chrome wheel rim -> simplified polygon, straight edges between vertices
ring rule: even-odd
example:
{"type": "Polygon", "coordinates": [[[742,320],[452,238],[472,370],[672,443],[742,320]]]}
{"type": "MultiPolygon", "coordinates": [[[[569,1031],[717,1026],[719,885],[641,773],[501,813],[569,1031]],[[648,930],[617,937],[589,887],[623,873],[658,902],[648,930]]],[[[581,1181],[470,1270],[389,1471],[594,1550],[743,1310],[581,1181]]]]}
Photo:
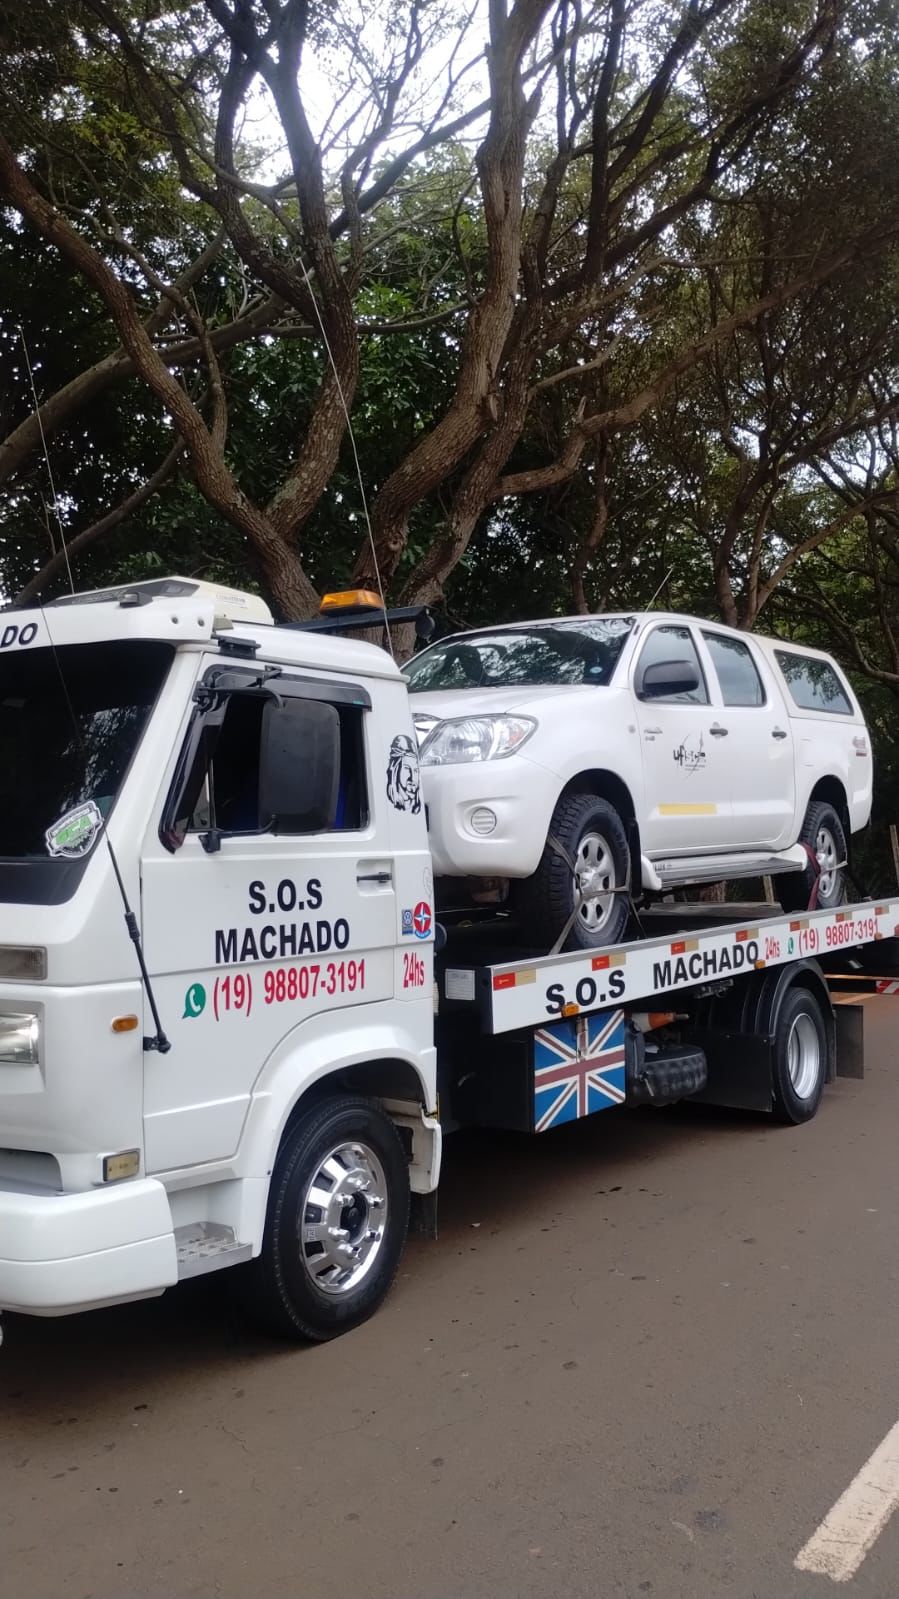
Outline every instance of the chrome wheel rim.
{"type": "Polygon", "coordinates": [[[579,904],[578,919],[590,935],[601,931],[610,919],[614,905],[615,871],[614,861],[608,842],[602,834],[592,831],[585,834],[580,841],[576,855],[573,888],[576,899],[579,904]]]}
{"type": "Polygon", "coordinates": [[[787,1065],[792,1086],[797,1097],[804,1100],[810,1098],[816,1088],[820,1072],[821,1052],[819,1034],[810,1015],[802,1014],[795,1018],[791,1027],[787,1044],[787,1065]]]}
{"type": "Polygon", "coordinates": [[[305,1191],[298,1222],[300,1257],[307,1276],[317,1289],[329,1296],[342,1296],[358,1288],[371,1271],[383,1247],[389,1210],[387,1184],[383,1166],[371,1147],[354,1140],[336,1145],[319,1163],[305,1191]]]}
{"type": "Polygon", "coordinates": [[[829,828],[821,827],[817,832],[815,848],[819,871],[818,890],[819,895],[826,898],[831,895],[836,885],[839,863],[835,838],[829,828]]]}

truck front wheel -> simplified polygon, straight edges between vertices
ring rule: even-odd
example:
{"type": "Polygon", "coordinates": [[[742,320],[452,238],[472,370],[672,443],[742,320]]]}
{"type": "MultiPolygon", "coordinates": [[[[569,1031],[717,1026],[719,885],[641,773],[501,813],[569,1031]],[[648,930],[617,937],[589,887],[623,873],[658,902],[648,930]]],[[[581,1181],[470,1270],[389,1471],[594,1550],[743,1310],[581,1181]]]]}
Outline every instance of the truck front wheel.
{"type": "Polygon", "coordinates": [[[410,1202],[408,1163],[397,1129],[387,1115],[369,1099],[344,1096],[321,1101],[296,1121],[283,1142],[272,1177],[263,1246],[260,1256],[248,1268],[244,1289],[245,1303],[252,1317],[278,1335],[309,1341],[325,1341],[361,1323],[379,1307],[394,1280],[406,1237],[410,1202]]]}

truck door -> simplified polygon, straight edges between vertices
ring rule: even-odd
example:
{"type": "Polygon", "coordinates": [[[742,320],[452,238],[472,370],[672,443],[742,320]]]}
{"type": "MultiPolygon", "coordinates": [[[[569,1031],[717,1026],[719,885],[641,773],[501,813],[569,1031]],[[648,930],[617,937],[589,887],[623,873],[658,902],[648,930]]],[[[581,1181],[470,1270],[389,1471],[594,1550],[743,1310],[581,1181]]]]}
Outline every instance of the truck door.
{"type": "Polygon", "coordinates": [[[142,852],[143,946],[172,1046],[170,1053],[145,1057],[145,1168],[155,1173],[225,1159],[236,1151],[255,1078],[271,1053],[292,1029],[320,1023],[322,1014],[392,998],[397,916],[385,796],[371,778],[371,698],[363,685],[244,665],[223,667],[220,661],[205,670],[177,765],[142,852]]]}
{"type": "Polygon", "coordinates": [[[641,837],[649,855],[700,853],[726,845],[730,803],[730,754],[720,733],[720,707],[713,702],[690,627],[665,623],[651,627],[637,653],[633,684],[644,774],[645,816],[641,837]],[[693,668],[696,686],[686,691],[664,695],[650,694],[649,669],[660,671],[675,662],[693,668]]]}

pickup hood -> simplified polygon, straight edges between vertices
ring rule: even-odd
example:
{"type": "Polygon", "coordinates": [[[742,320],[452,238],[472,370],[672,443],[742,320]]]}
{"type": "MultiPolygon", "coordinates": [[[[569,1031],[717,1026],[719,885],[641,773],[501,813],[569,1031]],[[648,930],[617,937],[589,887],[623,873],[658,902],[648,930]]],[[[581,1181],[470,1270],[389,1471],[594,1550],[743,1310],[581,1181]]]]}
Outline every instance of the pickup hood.
{"type": "MultiPolygon", "coordinates": [[[[410,696],[411,709],[421,740],[422,734],[420,723],[433,724],[446,720],[517,712],[538,718],[549,703],[564,700],[573,710],[579,701],[590,700],[595,704],[597,695],[609,692],[601,686],[554,685],[542,686],[527,685],[519,688],[509,687],[414,693],[410,696]]],[[[431,727],[426,725],[424,732],[431,732],[431,727]]]]}

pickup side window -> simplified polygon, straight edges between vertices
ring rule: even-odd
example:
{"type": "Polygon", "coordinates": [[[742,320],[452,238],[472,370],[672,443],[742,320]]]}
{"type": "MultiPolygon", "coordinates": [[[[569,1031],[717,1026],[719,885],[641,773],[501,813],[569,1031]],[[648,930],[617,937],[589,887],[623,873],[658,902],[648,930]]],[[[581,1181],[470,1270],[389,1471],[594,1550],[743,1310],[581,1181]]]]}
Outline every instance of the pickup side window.
{"type": "Polygon", "coordinates": [[[749,647],[739,639],[715,632],[703,632],[703,638],[711,656],[722,692],[723,703],[730,707],[762,707],[765,703],[765,692],[749,647]]]}
{"type": "Polygon", "coordinates": [[[170,850],[178,848],[188,833],[203,834],[205,844],[212,837],[268,833],[299,835],[359,830],[368,824],[369,807],[364,755],[363,705],[331,701],[319,693],[307,700],[302,694],[289,694],[279,707],[270,695],[237,690],[226,695],[222,714],[207,718],[199,711],[189,732],[179,771],[162,818],[161,839],[170,850]],[[277,816],[267,798],[272,792],[271,764],[276,764],[277,816]],[[276,715],[294,725],[274,732],[266,721],[276,715]]]}
{"type": "Polygon", "coordinates": [[[799,709],[841,715],[853,715],[853,709],[834,669],[827,661],[794,653],[790,651],[775,650],[775,657],[793,702],[799,709]]]}
{"type": "Polygon", "coordinates": [[[652,629],[644,643],[637,669],[635,684],[638,695],[642,692],[643,679],[648,667],[664,663],[679,662],[688,662],[695,667],[699,685],[695,690],[654,699],[654,704],[667,703],[708,705],[709,701],[704,672],[689,628],[668,624],[662,624],[652,629]]]}

